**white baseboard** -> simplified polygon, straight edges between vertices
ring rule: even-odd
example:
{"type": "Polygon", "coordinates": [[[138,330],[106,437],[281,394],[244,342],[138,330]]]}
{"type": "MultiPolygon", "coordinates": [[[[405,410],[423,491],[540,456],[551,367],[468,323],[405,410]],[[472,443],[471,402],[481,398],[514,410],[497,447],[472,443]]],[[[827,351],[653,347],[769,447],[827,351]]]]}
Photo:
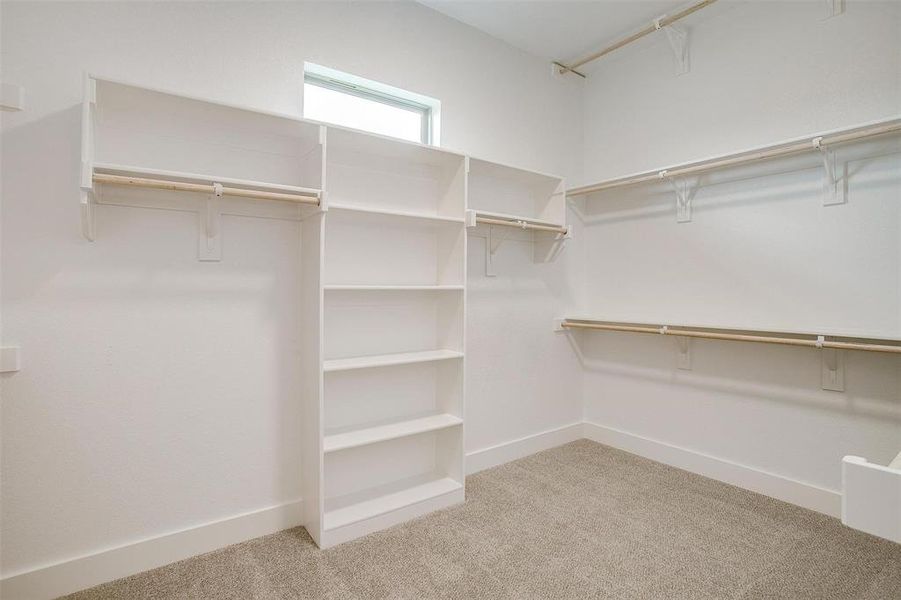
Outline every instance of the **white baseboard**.
{"type": "MultiPolygon", "coordinates": [[[[0,598],[14,600],[46,600],[264,535],[302,525],[302,500],[292,502],[136,542],[28,571],[7,576],[0,581],[0,598]]],[[[841,514],[841,495],[836,492],[626,432],[588,422],[578,422],[468,453],[466,459],[467,475],[567,443],[585,438],[641,456],[836,517],[841,514]]]]}
{"type": "Polygon", "coordinates": [[[143,540],[17,574],[4,577],[0,583],[0,598],[12,600],[46,600],[70,593],[244,541],[300,525],[302,520],[302,501],[295,501],[143,540]]]}
{"type": "Polygon", "coordinates": [[[839,518],[841,513],[841,494],[837,492],[694,451],[586,421],[583,425],[585,438],[659,462],[714,479],[831,516],[839,518]]]}
{"type": "Polygon", "coordinates": [[[468,475],[524,457],[534,453],[584,438],[582,421],[568,425],[492,446],[468,453],[466,457],[466,471],[468,475]]]}

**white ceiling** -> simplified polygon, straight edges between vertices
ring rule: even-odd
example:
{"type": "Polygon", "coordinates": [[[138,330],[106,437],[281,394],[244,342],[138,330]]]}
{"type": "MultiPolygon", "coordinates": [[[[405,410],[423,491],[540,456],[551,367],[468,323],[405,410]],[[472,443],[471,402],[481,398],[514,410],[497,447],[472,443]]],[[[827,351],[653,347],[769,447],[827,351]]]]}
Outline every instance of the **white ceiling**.
{"type": "Polygon", "coordinates": [[[423,4],[532,54],[550,60],[571,62],[604,46],[648,24],[658,17],[685,5],[686,0],[436,0],[417,0],[423,4]]]}

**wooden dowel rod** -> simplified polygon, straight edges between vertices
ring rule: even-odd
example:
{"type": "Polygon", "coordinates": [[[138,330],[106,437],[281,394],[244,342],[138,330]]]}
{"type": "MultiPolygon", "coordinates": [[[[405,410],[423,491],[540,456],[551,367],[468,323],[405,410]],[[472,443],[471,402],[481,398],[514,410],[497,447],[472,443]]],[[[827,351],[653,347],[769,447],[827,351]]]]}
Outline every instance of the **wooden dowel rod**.
{"type": "Polygon", "coordinates": [[[815,136],[809,139],[782,145],[773,146],[753,151],[731,155],[697,163],[692,163],[623,178],[618,178],[568,190],[567,197],[583,195],[607,189],[632,185],[661,179],[661,173],[668,177],[684,176],[725,167],[797,154],[815,149],[812,141],[819,138],[821,146],[852,141],[859,139],[901,131],[901,119],[891,122],[824,136],[815,136]]]}
{"type": "Polygon", "coordinates": [[[608,323],[591,323],[564,321],[561,327],[568,328],[577,328],[641,333],[733,341],[741,341],[787,345],[891,353],[901,354],[901,345],[892,345],[857,342],[848,342],[828,340],[819,341],[814,339],[757,335],[751,334],[739,334],[666,327],[612,324],[608,323]]]}
{"type": "Polygon", "coordinates": [[[476,216],[476,222],[484,224],[507,226],[521,229],[547,231],[564,234],[567,232],[567,228],[559,226],[553,226],[530,223],[526,221],[515,221],[476,216]]]}
{"type": "MultiPolygon", "coordinates": [[[[583,65],[593,61],[643,37],[652,33],[657,30],[657,23],[652,23],[639,31],[632,34],[597,52],[580,59],[575,62],[564,66],[561,70],[561,74],[576,69],[583,65]]],[[[666,16],[660,19],[659,24],[660,27],[665,27],[715,2],[717,0],[704,0],[670,16],[666,16]]]]}
{"type": "MultiPolygon", "coordinates": [[[[214,184],[203,184],[156,179],[133,177],[99,173],[94,173],[93,182],[117,185],[124,185],[163,190],[193,192],[211,194],[215,192],[214,184]]],[[[293,202],[319,205],[319,199],[314,196],[257,190],[253,190],[222,186],[222,194],[226,195],[246,198],[293,202]]]]}

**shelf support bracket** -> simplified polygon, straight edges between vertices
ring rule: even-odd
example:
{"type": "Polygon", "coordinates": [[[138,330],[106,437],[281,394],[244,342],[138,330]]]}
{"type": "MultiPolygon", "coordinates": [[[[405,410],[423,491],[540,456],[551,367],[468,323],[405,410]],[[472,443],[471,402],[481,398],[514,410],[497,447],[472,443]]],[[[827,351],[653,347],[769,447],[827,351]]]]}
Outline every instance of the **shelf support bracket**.
{"type": "Polygon", "coordinates": [[[824,0],[824,8],[825,10],[823,20],[829,19],[843,14],[845,6],[845,0],[824,0]]]}
{"type": "Polygon", "coordinates": [[[81,166],[80,199],[81,223],[82,234],[87,240],[92,242],[96,240],[95,221],[96,191],[93,184],[93,166],[88,162],[82,162],[81,166]]]}
{"type": "Polygon", "coordinates": [[[221,261],[221,230],[220,226],[221,216],[221,200],[223,193],[223,186],[218,183],[213,183],[214,193],[205,199],[202,208],[198,213],[199,234],[198,239],[198,260],[203,261],[221,261]]]}
{"type": "Polygon", "coordinates": [[[821,349],[821,385],[822,389],[832,391],[844,391],[844,355],[840,350],[832,348],[823,348],[824,336],[820,335],[817,338],[817,347],[821,349]]]}
{"type": "Polygon", "coordinates": [[[826,206],[842,204],[846,202],[845,185],[845,177],[836,177],[835,156],[835,151],[821,144],[823,137],[817,137],[812,140],[812,146],[821,153],[824,168],[823,191],[823,205],[826,206]]]}
{"type": "Polygon", "coordinates": [[[677,356],[676,365],[678,369],[685,370],[691,370],[691,340],[689,337],[681,336],[676,336],[674,339],[676,346],[677,356]]]}
{"type": "Polygon", "coordinates": [[[493,266],[493,258],[503,242],[506,240],[509,234],[509,228],[503,228],[503,234],[498,238],[493,225],[489,225],[486,240],[486,262],[485,273],[487,277],[496,277],[496,273],[493,266]]]}
{"type": "Polygon", "coordinates": [[[698,184],[692,184],[686,179],[682,179],[670,177],[667,170],[659,171],[659,177],[668,181],[672,187],[676,197],[676,215],[678,223],[691,222],[691,206],[692,200],[697,190],[698,184]]]}
{"type": "Polygon", "coordinates": [[[674,57],[675,73],[678,76],[686,73],[690,70],[688,50],[688,35],[687,31],[674,25],[661,25],[661,21],[666,17],[662,16],[654,20],[654,26],[657,31],[663,30],[666,35],[674,57]]]}

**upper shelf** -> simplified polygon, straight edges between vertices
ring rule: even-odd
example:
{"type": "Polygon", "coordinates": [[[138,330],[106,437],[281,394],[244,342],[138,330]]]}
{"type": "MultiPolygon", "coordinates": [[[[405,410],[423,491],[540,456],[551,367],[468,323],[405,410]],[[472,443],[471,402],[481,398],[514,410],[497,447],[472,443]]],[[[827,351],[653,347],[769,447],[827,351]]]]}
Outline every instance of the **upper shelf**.
{"type": "Polygon", "coordinates": [[[220,174],[233,181],[265,182],[269,187],[278,185],[317,189],[322,187],[321,126],[308,121],[235,107],[101,79],[90,79],[88,97],[92,109],[88,115],[85,161],[93,165],[130,165],[133,170],[181,173],[220,174]]]}
{"type": "Polygon", "coordinates": [[[557,227],[565,227],[566,208],[564,182],[562,178],[484,160],[471,158],[469,171],[468,208],[477,212],[481,215],[506,220],[512,220],[557,227]]]}
{"type": "Polygon", "coordinates": [[[330,206],[346,210],[367,211],[389,215],[463,221],[465,205],[465,156],[436,148],[330,126],[327,133],[327,149],[328,196],[330,206]]]}

